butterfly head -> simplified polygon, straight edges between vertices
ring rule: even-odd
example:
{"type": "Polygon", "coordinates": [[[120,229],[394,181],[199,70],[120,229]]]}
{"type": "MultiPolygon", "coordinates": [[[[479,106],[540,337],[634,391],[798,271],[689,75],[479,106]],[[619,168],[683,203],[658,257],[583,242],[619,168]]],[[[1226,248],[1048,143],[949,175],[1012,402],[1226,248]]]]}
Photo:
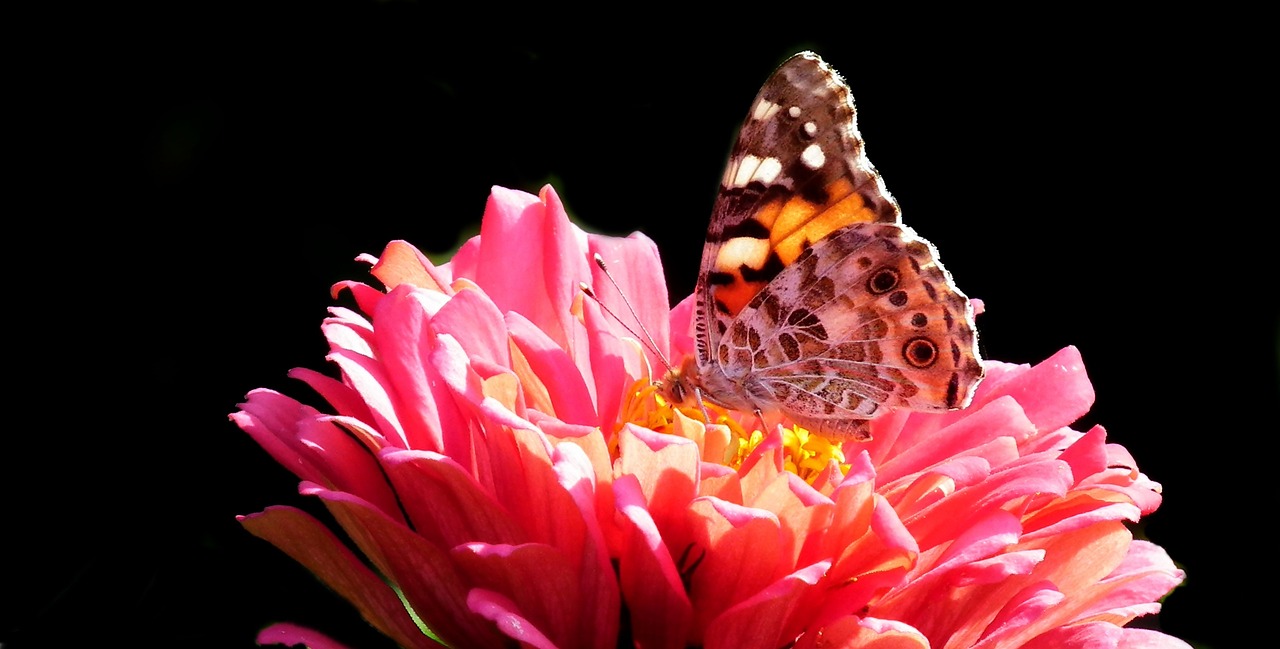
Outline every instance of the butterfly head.
{"type": "Polygon", "coordinates": [[[690,407],[699,406],[699,372],[697,360],[694,356],[690,355],[685,357],[680,366],[669,368],[658,385],[658,392],[664,400],[674,407],[690,407]]]}

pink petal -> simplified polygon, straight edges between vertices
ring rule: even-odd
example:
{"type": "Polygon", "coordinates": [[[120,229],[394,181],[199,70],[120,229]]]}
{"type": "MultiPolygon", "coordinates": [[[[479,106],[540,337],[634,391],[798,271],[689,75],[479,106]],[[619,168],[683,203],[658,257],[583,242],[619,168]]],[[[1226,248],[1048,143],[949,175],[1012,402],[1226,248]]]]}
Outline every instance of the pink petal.
{"type": "MultiPolygon", "coordinates": [[[[1036,430],[1021,406],[1011,398],[999,398],[966,410],[967,415],[941,430],[918,436],[913,432],[904,431],[893,446],[891,455],[878,464],[877,473],[881,484],[889,484],[904,476],[924,470],[946,460],[959,456],[973,455],[973,451],[998,438],[1007,437],[1016,443],[1033,436],[1036,430]]],[[[999,462],[1005,456],[997,456],[990,459],[999,462]]]]}
{"type": "Polygon", "coordinates": [[[379,302],[385,297],[385,293],[362,282],[350,281],[341,281],[334,284],[329,291],[333,299],[338,299],[344,289],[350,292],[355,300],[358,307],[363,313],[370,314],[374,313],[379,302]]]}
{"type": "Polygon", "coordinates": [[[375,319],[375,337],[379,356],[389,381],[395,386],[394,398],[411,448],[441,452],[445,450],[443,434],[444,428],[461,425],[463,417],[454,404],[430,360],[433,338],[429,324],[431,310],[441,310],[442,304],[427,304],[435,294],[405,285],[392,291],[380,304],[375,319]]]}
{"type": "Polygon", "coordinates": [[[568,423],[593,425],[599,422],[593,400],[595,387],[586,383],[573,358],[541,330],[523,316],[509,311],[506,315],[506,326],[510,334],[512,343],[520,350],[538,381],[544,386],[553,407],[551,412],[546,413],[568,423]]]}
{"type": "Polygon", "coordinates": [[[657,344],[657,356],[648,353],[650,367],[662,368],[663,359],[670,359],[667,343],[669,339],[669,304],[663,272],[656,245],[647,237],[637,232],[625,238],[587,234],[588,252],[602,257],[622,292],[622,296],[599,267],[593,264],[591,285],[597,297],[632,330],[634,334],[610,318],[611,329],[615,336],[633,336],[640,339],[646,350],[650,344],[657,344]],[[623,298],[634,308],[638,323],[626,305],[623,298]]]}
{"type": "Polygon", "coordinates": [[[369,406],[372,418],[365,422],[378,435],[382,444],[405,448],[410,447],[396,412],[392,394],[388,392],[390,384],[382,366],[371,357],[341,349],[330,353],[327,358],[337,365],[343,373],[346,382],[358,393],[363,401],[369,406]]]}
{"type": "Polygon", "coordinates": [[[997,376],[990,377],[981,384],[974,399],[975,406],[1006,394],[1014,397],[1024,410],[1029,420],[1041,431],[1051,431],[1068,425],[1082,417],[1093,403],[1095,394],[1088,378],[1078,350],[1069,346],[1031,368],[1010,368],[1007,374],[996,369],[991,373],[997,376]],[[988,385],[990,378],[996,379],[988,385]]]}
{"type": "Polygon", "coordinates": [[[1061,627],[1049,630],[1023,645],[1024,649],[1051,649],[1068,648],[1091,649],[1191,649],[1191,645],[1165,634],[1145,629],[1128,629],[1105,623],[1088,623],[1061,627]]]}
{"type": "Polygon", "coordinates": [[[510,359],[504,319],[498,308],[483,292],[476,290],[462,290],[440,308],[431,319],[431,327],[437,333],[451,335],[463,348],[474,364],[478,359],[505,368],[510,368],[510,359]]]}
{"type": "Polygon", "coordinates": [[[382,455],[387,474],[400,497],[400,501],[415,530],[426,539],[438,547],[447,548],[474,541],[513,544],[526,542],[528,537],[512,518],[503,505],[483,490],[470,474],[452,458],[427,451],[390,451],[382,455]]]}
{"type": "Polygon", "coordinates": [[[594,384],[601,429],[610,429],[617,423],[624,391],[632,385],[640,376],[639,372],[628,369],[628,359],[635,359],[634,347],[612,334],[608,322],[612,318],[602,313],[599,305],[588,301],[583,307],[589,353],[582,358],[589,360],[589,369],[582,369],[584,375],[589,372],[594,384]]]}
{"type": "MultiPolygon", "coordinates": [[[[574,613],[580,618],[585,646],[601,646],[616,641],[620,622],[618,613],[621,596],[604,531],[597,516],[610,510],[597,509],[602,505],[612,506],[612,491],[606,497],[598,498],[594,467],[586,452],[580,447],[571,443],[564,443],[556,446],[553,456],[553,466],[561,486],[577,506],[584,527],[581,545],[576,542],[568,549],[577,569],[580,594],[574,613]]],[[[613,515],[605,519],[613,523],[613,515]]]]}
{"type": "Polygon", "coordinates": [[[585,238],[569,221],[557,195],[548,187],[543,190],[541,198],[499,187],[493,187],[481,226],[480,246],[475,278],[501,312],[515,311],[525,316],[566,350],[577,349],[572,332],[578,327],[572,313],[572,306],[579,293],[579,283],[589,281],[590,273],[585,238]],[[519,272],[513,272],[513,263],[518,265],[519,272]]]}
{"type": "Polygon", "coordinates": [[[670,361],[677,366],[682,358],[696,353],[696,346],[693,336],[693,315],[695,300],[695,295],[691,294],[680,302],[671,310],[669,319],[670,341],[670,361]]]}
{"type": "Polygon", "coordinates": [[[1011,597],[1008,604],[988,626],[987,634],[977,646],[994,649],[1004,646],[1013,646],[1004,644],[1005,640],[1014,636],[1018,631],[1040,619],[1046,611],[1062,602],[1066,596],[1047,582],[1041,582],[1031,585],[1011,597]]]}
{"type": "Polygon", "coordinates": [[[350,417],[362,421],[372,421],[372,413],[356,391],[342,382],[310,369],[302,368],[296,368],[287,373],[290,377],[304,382],[329,403],[337,414],[350,417]]]}

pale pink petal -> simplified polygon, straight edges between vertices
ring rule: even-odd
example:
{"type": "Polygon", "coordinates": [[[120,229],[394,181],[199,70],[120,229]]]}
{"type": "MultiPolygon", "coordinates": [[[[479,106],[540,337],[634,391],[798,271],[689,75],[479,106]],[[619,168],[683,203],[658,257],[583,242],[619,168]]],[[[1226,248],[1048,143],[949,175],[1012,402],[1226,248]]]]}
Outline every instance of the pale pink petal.
{"type": "Polygon", "coordinates": [[[799,629],[791,628],[789,634],[787,627],[803,593],[813,587],[822,577],[830,566],[830,562],[824,561],[796,571],[729,609],[715,619],[707,629],[705,646],[709,649],[746,649],[751,648],[770,649],[786,645],[788,641],[796,636],[799,629]]]}
{"type": "Polygon", "coordinates": [[[976,647],[983,649],[996,649],[1003,646],[1016,646],[1015,642],[1007,640],[1016,636],[1021,630],[1042,618],[1046,611],[1064,601],[1067,597],[1047,582],[1039,582],[1028,586],[1018,593],[1011,596],[1009,602],[988,626],[986,634],[976,647]]]}
{"type": "Polygon", "coordinates": [[[647,508],[641,486],[633,474],[619,476],[613,484],[618,511],[624,517],[626,534],[623,548],[619,555],[619,578],[624,598],[631,616],[631,627],[637,646],[649,649],[678,649],[685,646],[692,619],[692,608],[673,558],[647,508]],[[653,620],[662,620],[656,625],[653,620]]]}
{"type": "MultiPolygon", "coordinates": [[[[450,287],[452,280],[447,271],[438,268],[414,246],[404,241],[397,240],[389,243],[371,269],[371,273],[381,281],[389,292],[402,284],[440,292],[448,295],[453,293],[450,287]]],[[[366,309],[366,313],[373,313],[366,309]]]]}
{"type": "MultiPolygon", "coordinates": [[[[597,491],[602,487],[595,482],[595,469],[586,452],[580,447],[570,442],[556,445],[553,455],[553,467],[562,487],[578,508],[584,527],[581,545],[575,544],[568,549],[577,570],[580,596],[575,604],[574,615],[579,618],[584,646],[592,647],[606,645],[616,640],[620,622],[618,610],[620,605],[621,596],[604,531],[597,515],[599,504],[612,505],[611,481],[606,488],[610,491],[608,499],[597,499],[597,491]]],[[[612,516],[607,519],[612,530],[614,521],[612,516]]]]}
{"type": "Polygon", "coordinates": [[[800,642],[796,644],[795,649],[929,649],[930,645],[927,638],[911,626],[895,620],[887,620],[868,617],[845,616],[828,624],[817,631],[812,630],[804,635],[800,642]]]}
{"type": "Polygon", "coordinates": [[[640,372],[628,370],[628,360],[636,359],[634,348],[611,333],[608,323],[610,317],[602,313],[598,304],[588,301],[583,307],[587,338],[590,348],[588,355],[599,417],[599,425],[604,429],[610,428],[617,421],[623,394],[640,376],[640,372]]]}
{"type": "MultiPolygon", "coordinates": [[[[1027,418],[1021,406],[1011,398],[999,398],[968,410],[968,415],[945,428],[920,437],[903,433],[891,450],[893,454],[877,465],[877,473],[882,484],[889,484],[907,475],[924,470],[941,462],[960,455],[973,455],[973,449],[984,448],[985,444],[1002,437],[1009,437],[1015,444],[1035,434],[1036,428],[1027,418]]],[[[1006,453],[988,459],[997,463],[1008,457],[1006,453]]],[[[875,450],[873,446],[869,451],[875,457],[875,450]]],[[[890,449],[881,449],[880,453],[888,453],[890,449]]]]}
{"type": "Polygon", "coordinates": [[[1052,629],[1022,645],[1024,649],[1190,649],[1192,646],[1180,640],[1156,631],[1141,629],[1128,629],[1105,623],[1088,623],[1066,626],[1052,629]]]}
{"type": "Polygon", "coordinates": [[[696,497],[701,463],[696,445],[688,440],[674,436],[661,434],[628,424],[619,433],[619,457],[617,470],[619,474],[635,476],[657,526],[669,547],[682,549],[692,542],[689,520],[686,513],[689,504],[696,497]]]}
{"type": "Polygon", "coordinates": [[[701,555],[692,559],[701,560],[689,581],[689,594],[694,606],[694,637],[704,637],[707,628],[716,617],[734,604],[756,593],[785,574],[786,564],[774,551],[780,540],[780,525],[776,516],[770,512],[746,507],[712,498],[703,497],[693,500],[689,507],[694,537],[694,546],[701,555]]]}

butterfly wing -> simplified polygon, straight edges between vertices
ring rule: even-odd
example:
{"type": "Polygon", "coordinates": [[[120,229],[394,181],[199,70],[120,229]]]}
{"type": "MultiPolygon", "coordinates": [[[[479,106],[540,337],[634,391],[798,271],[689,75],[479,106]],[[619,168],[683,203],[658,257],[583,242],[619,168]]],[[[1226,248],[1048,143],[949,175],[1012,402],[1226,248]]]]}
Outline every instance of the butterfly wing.
{"type": "Polygon", "coordinates": [[[761,408],[781,410],[806,428],[842,437],[869,438],[868,422],[886,406],[936,412],[967,405],[984,372],[977,351],[971,304],[938,261],[935,248],[904,225],[862,223],[849,225],[810,247],[773,279],[735,318],[717,349],[727,380],[742,387],[761,408]]]}
{"type": "Polygon", "coordinates": [[[767,80],[755,100],[732,151],[713,212],[704,247],[699,276],[695,317],[698,364],[704,376],[717,371],[714,358],[719,341],[740,311],[807,248],[846,225],[863,222],[897,223],[900,211],[864,152],[849,91],[833,70],[815,54],[804,51],[788,60],[767,80]]]}

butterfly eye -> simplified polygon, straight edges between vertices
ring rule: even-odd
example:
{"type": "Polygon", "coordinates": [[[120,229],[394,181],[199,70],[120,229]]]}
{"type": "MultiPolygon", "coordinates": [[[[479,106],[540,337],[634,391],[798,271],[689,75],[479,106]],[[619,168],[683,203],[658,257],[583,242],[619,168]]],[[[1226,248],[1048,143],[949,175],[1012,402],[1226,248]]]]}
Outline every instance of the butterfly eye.
{"type": "Polygon", "coordinates": [[[923,369],[932,365],[935,361],[937,357],[937,346],[930,340],[926,338],[914,338],[905,344],[903,350],[903,355],[906,361],[915,367],[923,369]]]}
{"type": "Polygon", "coordinates": [[[677,404],[683,404],[686,399],[686,392],[682,381],[676,380],[671,385],[670,392],[673,402],[677,404]]]}
{"type": "Polygon", "coordinates": [[[899,284],[899,274],[897,270],[891,268],[885,267],[874,272],[868,281],[867,286],[868,290],[873,294],[880,295],[892,290],[899,284]]]}

